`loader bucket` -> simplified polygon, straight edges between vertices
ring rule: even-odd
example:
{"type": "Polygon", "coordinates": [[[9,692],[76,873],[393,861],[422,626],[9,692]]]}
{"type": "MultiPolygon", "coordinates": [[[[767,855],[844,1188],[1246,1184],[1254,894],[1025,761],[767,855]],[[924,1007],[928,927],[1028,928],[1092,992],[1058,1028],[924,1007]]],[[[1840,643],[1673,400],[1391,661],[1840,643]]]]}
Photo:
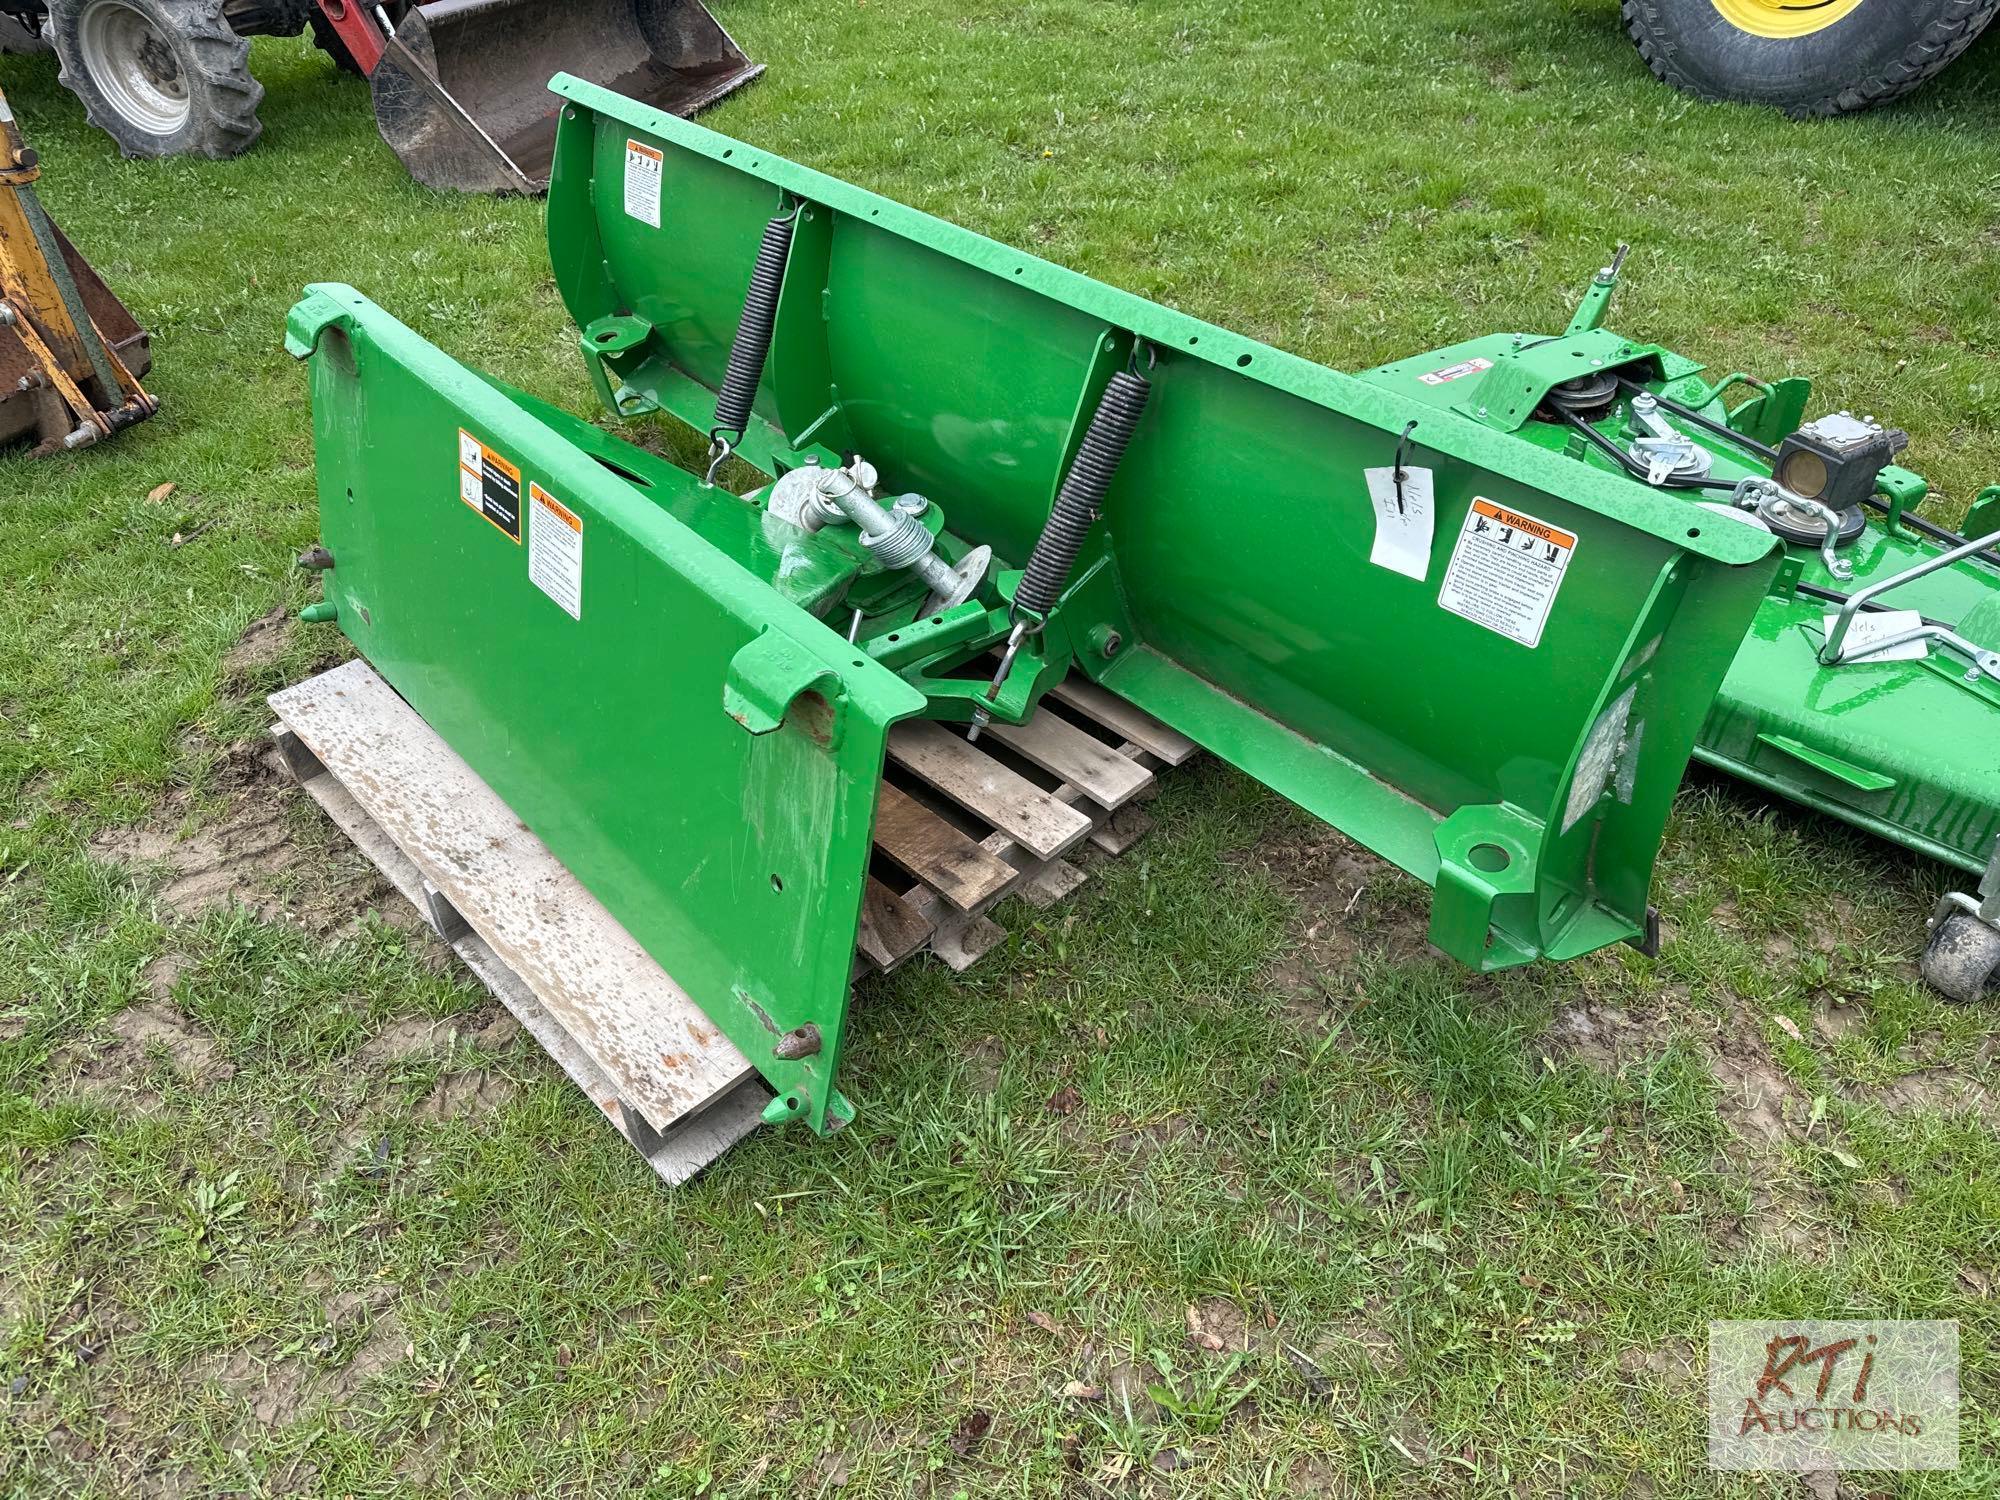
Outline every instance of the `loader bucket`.
{"type": "MultiPolygon", "coordinates": [[[[660,411],[711,437],[715,472],[731,451],[775,479],[739,493],[464,369],[348,288],[316,287],[293,313],[289,347],[311,361],[323,539],[333,558],[321,612],[502,798],[768,1079],[781,1116],[825,1130],[848,1116],[836,1072],[886,758],[1011,752],[1035,734],[1075,734],[1055,704],[1075,673],[1212,751],[1435,888],[1430,941],[1473,969],[1493,969],[1649,939],[1651,866],[1698,728],[1778,566],[1774,540],[1447,408],[1340,373],[1106,286],[575,78],[565,77],[547,220],[553,268],[599,396],[617,416],[660,411]],[[1398,467],[1413,477],[1397,521],[1372,496],[1398,467]],[[1068,561],[1049,572],[1058,515],[1068,561]]],[[[1657,375],[1669,355],[1614,339],[1611,357],[1657,375]]]]}
{"type": "Polygon", "coordinates": [[[546,187],[554,144],[557,104],[546,84],[558,70],[588,78],[670,114],[689,116],[757,77],[763,65],[753,64],[700,0],[439,0],[414,7],[399,25],[372,83],[379,131],[418,181],[435,188],[468,191],[539,193],[546,187]]]}

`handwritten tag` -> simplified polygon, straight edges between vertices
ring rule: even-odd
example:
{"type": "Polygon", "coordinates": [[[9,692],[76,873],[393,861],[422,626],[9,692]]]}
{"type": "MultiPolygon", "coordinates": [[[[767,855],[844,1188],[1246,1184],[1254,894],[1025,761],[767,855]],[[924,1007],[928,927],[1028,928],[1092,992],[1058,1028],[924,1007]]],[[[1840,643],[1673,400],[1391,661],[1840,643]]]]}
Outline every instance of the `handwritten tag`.
{"type": "MultiPolygon", "coordinates": [[[[1856,613],[1843,642],[1842,657],[1847,662],[1862,661],[1876,663],[1921,660],[1928,655],[1928,641],[1921,639],[1911,641],[1883,650],[1870,650],[1873,644],[1922,627],[1922,614],[1914,609],[1856,613]]],[[[1837,624],[1837,614],[1823,615],[1824,628],[1830,637],[1837,624]]]]}
{"type": "Polygon", "coordinates": [[[1410,466],[1403,469],[1400,502],[1394,467],[1365,469],[1364,473],[1376,517],[1375,535],[1370,562],[1418,581],[1426,579],[1434,537],[1435,517],[1432,469],[1410,466]]]}

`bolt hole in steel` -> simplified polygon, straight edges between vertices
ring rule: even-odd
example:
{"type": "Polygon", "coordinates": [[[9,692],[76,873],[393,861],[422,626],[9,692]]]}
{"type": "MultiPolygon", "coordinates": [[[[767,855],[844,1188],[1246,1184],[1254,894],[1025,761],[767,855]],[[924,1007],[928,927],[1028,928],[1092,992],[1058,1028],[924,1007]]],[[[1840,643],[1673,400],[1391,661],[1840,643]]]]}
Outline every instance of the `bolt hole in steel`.
{"type": "Polygon", "coordinates": [[[1506,849],[1496,844],[1484,843],[1472,846],[1466,857],[1475,868],[1488,873],[1497,873],[1505,870],[1512,864],[1512,857],[1506,849]]]}
{"type": "Polygon", "coordinates": [[[1698,539],[1701,534],[1699,528],[1690,528],[1687,533],[1688,539],[1698,539]]]}
{"type": "Polygon", "coordinates": [[[1239,367],[1248,367],[1252,362],[1253,356],[1246,354],[1238,357],[1236,362],[1239,367]]]}
{"type": "Polygon", "coordinates": [[[597,335],[597,342],[601,344],[607,344],[613,342],[617,336],[616,331],[606,331],[597,335]]]}
{"type": "Polygon", "coordinates": [[[192,112],[187,84],[172,49],[144,14],[116,0],[102,0],[83,13],[77,39],[83,62],[92,79],[122,118],[154,135],[171,136],[186,126],[192,112]]]}
{"type": "Polygon", "coordinates": [[[784,888],[782,880],[780,876],[774,873],[770,878],[770,883],[774,892],[781,894],[784,888]]]}

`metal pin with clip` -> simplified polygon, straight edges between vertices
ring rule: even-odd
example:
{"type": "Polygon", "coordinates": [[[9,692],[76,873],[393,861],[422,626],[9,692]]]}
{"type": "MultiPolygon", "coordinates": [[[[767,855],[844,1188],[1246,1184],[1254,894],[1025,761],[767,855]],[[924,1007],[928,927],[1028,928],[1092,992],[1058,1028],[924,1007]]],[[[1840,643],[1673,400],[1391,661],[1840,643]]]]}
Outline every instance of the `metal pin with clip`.
{"type": "Polygon", "coordinates": [[[1416,420],[1410,420],[1399,438],[1394,462],[1393,479],[1398,512],[1399,516],[1407,514],[1405,500],[1404,485],[1406,477],[1406,462],[1409,455],[1411,435],[1419,424],[1416,420]]]}

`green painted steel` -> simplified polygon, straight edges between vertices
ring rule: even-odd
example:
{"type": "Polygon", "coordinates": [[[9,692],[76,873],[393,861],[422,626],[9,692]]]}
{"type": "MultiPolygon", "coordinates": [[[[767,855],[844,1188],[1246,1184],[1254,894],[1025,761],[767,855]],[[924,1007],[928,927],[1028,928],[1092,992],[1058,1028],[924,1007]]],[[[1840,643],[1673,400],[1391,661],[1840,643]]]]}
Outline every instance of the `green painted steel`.
{"type": "MultiPolygon", "coordinates": [[[[765,226],[795,214],[767,361],[738,453],[776,479],[739,496],[461,367],[346,287],[314,287],[292,315],[291,347],[311,360],[329,602],[357,647],[612,911],[774,1084],[783,1110],[823,1130],[848,1115],[835,1080],[874,803],[889,727],[900,718],[1026,720],[1059,677],[1079,669],[1436,887],[1431,939],[1465,964],[1489,969],[1646,938],[1651,863],[1696,733],[1780,563],[1770,536],[1725,523],[1461,408],[1456,380],[1413,391],[1338,373],[1110,288],[593,86],[559,76],[564,105],[548,209],[552,263],[600,396],[620,417],[658,411],[707,433],[765,226]],[[1021,574],[1108,381],[1129,367],[1152,391],[1065,593],[995,694],[987,694],[1021,574]],[[881,496],[923,495],[921,526],[949,565],[989,546],[997,566],[969,600],[947,608],[841,526],[802,527],[795,500],[860,455],[879,473],[881,496]],[[1364,471],[1394,467],[1400,445],[1434,480],[1436,525],[1413,577],[1370,562],[1377,524],[1364,471]],[[779,1059],[777,1035],[816,1026],[820,1052],[779,1059]]],[[[1679,379],[1694,365],[1590,329],[1579,346],[1679,379]]],[[[1510,373],[1531,403],[1547,357],[1510,373]]]]}
{"type": "MultiPolygon", "coordinates": [[[[1921,478],[1894,465],[1882,474],[1881,513],[1870,513],[1860,538],[1839,553],[1855,571],[1851,581],[1831,577],[1816,546],[1793,546],[1779,586],[1764,600],[1698,737],[1697,758],[1751,783],[1969,872],[1986,869],[2000,831],[2000,683],[1939,648],[1916,660],[1824,664],[1818,659],[1834,604],[1798,591],[1798,585],[1844,594],[1889,579],[1942,553],[1945,545],[1911,533],[1899,519],[1926,494],[1921,478]]],[[[1757,385],[1738,374],[1709,385],[1693,361],[1594,331],[1586,338],[1494,334],[1383,367],[1364,378],[1415,400],[1480,416],[1581,467],[1611,475],[1609,456],[1582,446],[1572,429],[1532,415],[1553,383],[1600,358],[1605,369],[1618,365],[1647,388],[1770,445],[1797,429],[1810,395],[1805,380],[1782,381],[1730,412],[1721,398],[1733,385],[1757,385]],[[1424,377],[1481,361],[1491,370],[1441,388],[1424,377]]],[[[1883,606],[1918,611],[1990,650],[2000,649],[2000,566],[1968,559],[1882,596],[1883,606]]],[[[1714,476],[1730,480],[1771,474],[1771,464],[1737,445],[1682,422],[1678,427],[1712,454],[1714,476]]],[[[1621,400],[1593,425],[1616,442],[1628,434],[1629,406],[1621,400]]],[[[1966,528],[1974,536],[2000,529],[2000,503],[1982,511],[1976,502],[1966,528]]],[[[1704,514],[1684,492],[1661,499],[1696,517],[1704,514]]],[[[1602,316],[1604,287],[1594,283],[1588,304],[1602,316]]]]}
{"type": "Polygon", "coordinates": [[[662,410],[706,432],[759,238],[770,219],[799,208],[769,362],[742,452],[770,472],[861,452],[896,490],[919,490],[945,505],[952,530],[1018,564],[1033,544],[1104,380],[1128,361],[1148,370],[1155,395],[1085,556],[1101,568],[1064,610],[1071,641],[1111,628],[1129,647],[1111,661],[1081,652],[1082,669],[1440,889],[1434,939],[1479,967],[1573,954],[1644,932],[1650,864],[1691,735],[1775,565],[1769,540],[1729,528],[1690,528],[1679,506],[1487,428],[1158,306],[581,81],[558,76],[564,109],[549,205],[551,260],[607,404],[622,415],[662,410]],[[1476,496],[1578,537],[1577,562],[1533,648],[1438,607],[1439,576],[1476,496]],[[1422,418],[1409,458],[1436,471],[1436,552],[1424,583],[1368,564],[1374,526],[1362,471],[1392,463],[1409,419],[1422,418]],[[1646,728],[1646,753],[1604,794],[1584,756],[1592,730],[1614,708],[1646,728]],[[656,224],[650,187],[634,202],[628,173],[658,173],[656,224]],[[1504,849],[1506,872],[1477,869],[1471,849],[1504,849]]]}
{"type": "Polygon", "coordinates": [[[336,563],[324,578],[340,627],[372,664],[525,821],[817,1129],[846,1111],[834,1085],[885,736],[890,724],[923,708],[921,694],[850,648],[736,560],[760,555],[761,518],[752,507],[720,505],[681,469],[621,443],[607,468],[611,439],[459,366],[348,287],[313,286],[289,317],[288,347],[311,362],[322,536],[336,563]],[[562,522],[537,489],[581,522],[582,592],[576,617],[529,578],[535,528],[562,522]],[[510,518],[504,493],[478,511],[461,494],[461,432],[518,471],[510,518]],[[819,1054],[790,1061],[773,1056],[775,1035],[809,1022],[821,1027],[819,1054]],[[723,710],[733,688],[747,703],[788,704],[781,727],[741,723],[723,710]]]}

